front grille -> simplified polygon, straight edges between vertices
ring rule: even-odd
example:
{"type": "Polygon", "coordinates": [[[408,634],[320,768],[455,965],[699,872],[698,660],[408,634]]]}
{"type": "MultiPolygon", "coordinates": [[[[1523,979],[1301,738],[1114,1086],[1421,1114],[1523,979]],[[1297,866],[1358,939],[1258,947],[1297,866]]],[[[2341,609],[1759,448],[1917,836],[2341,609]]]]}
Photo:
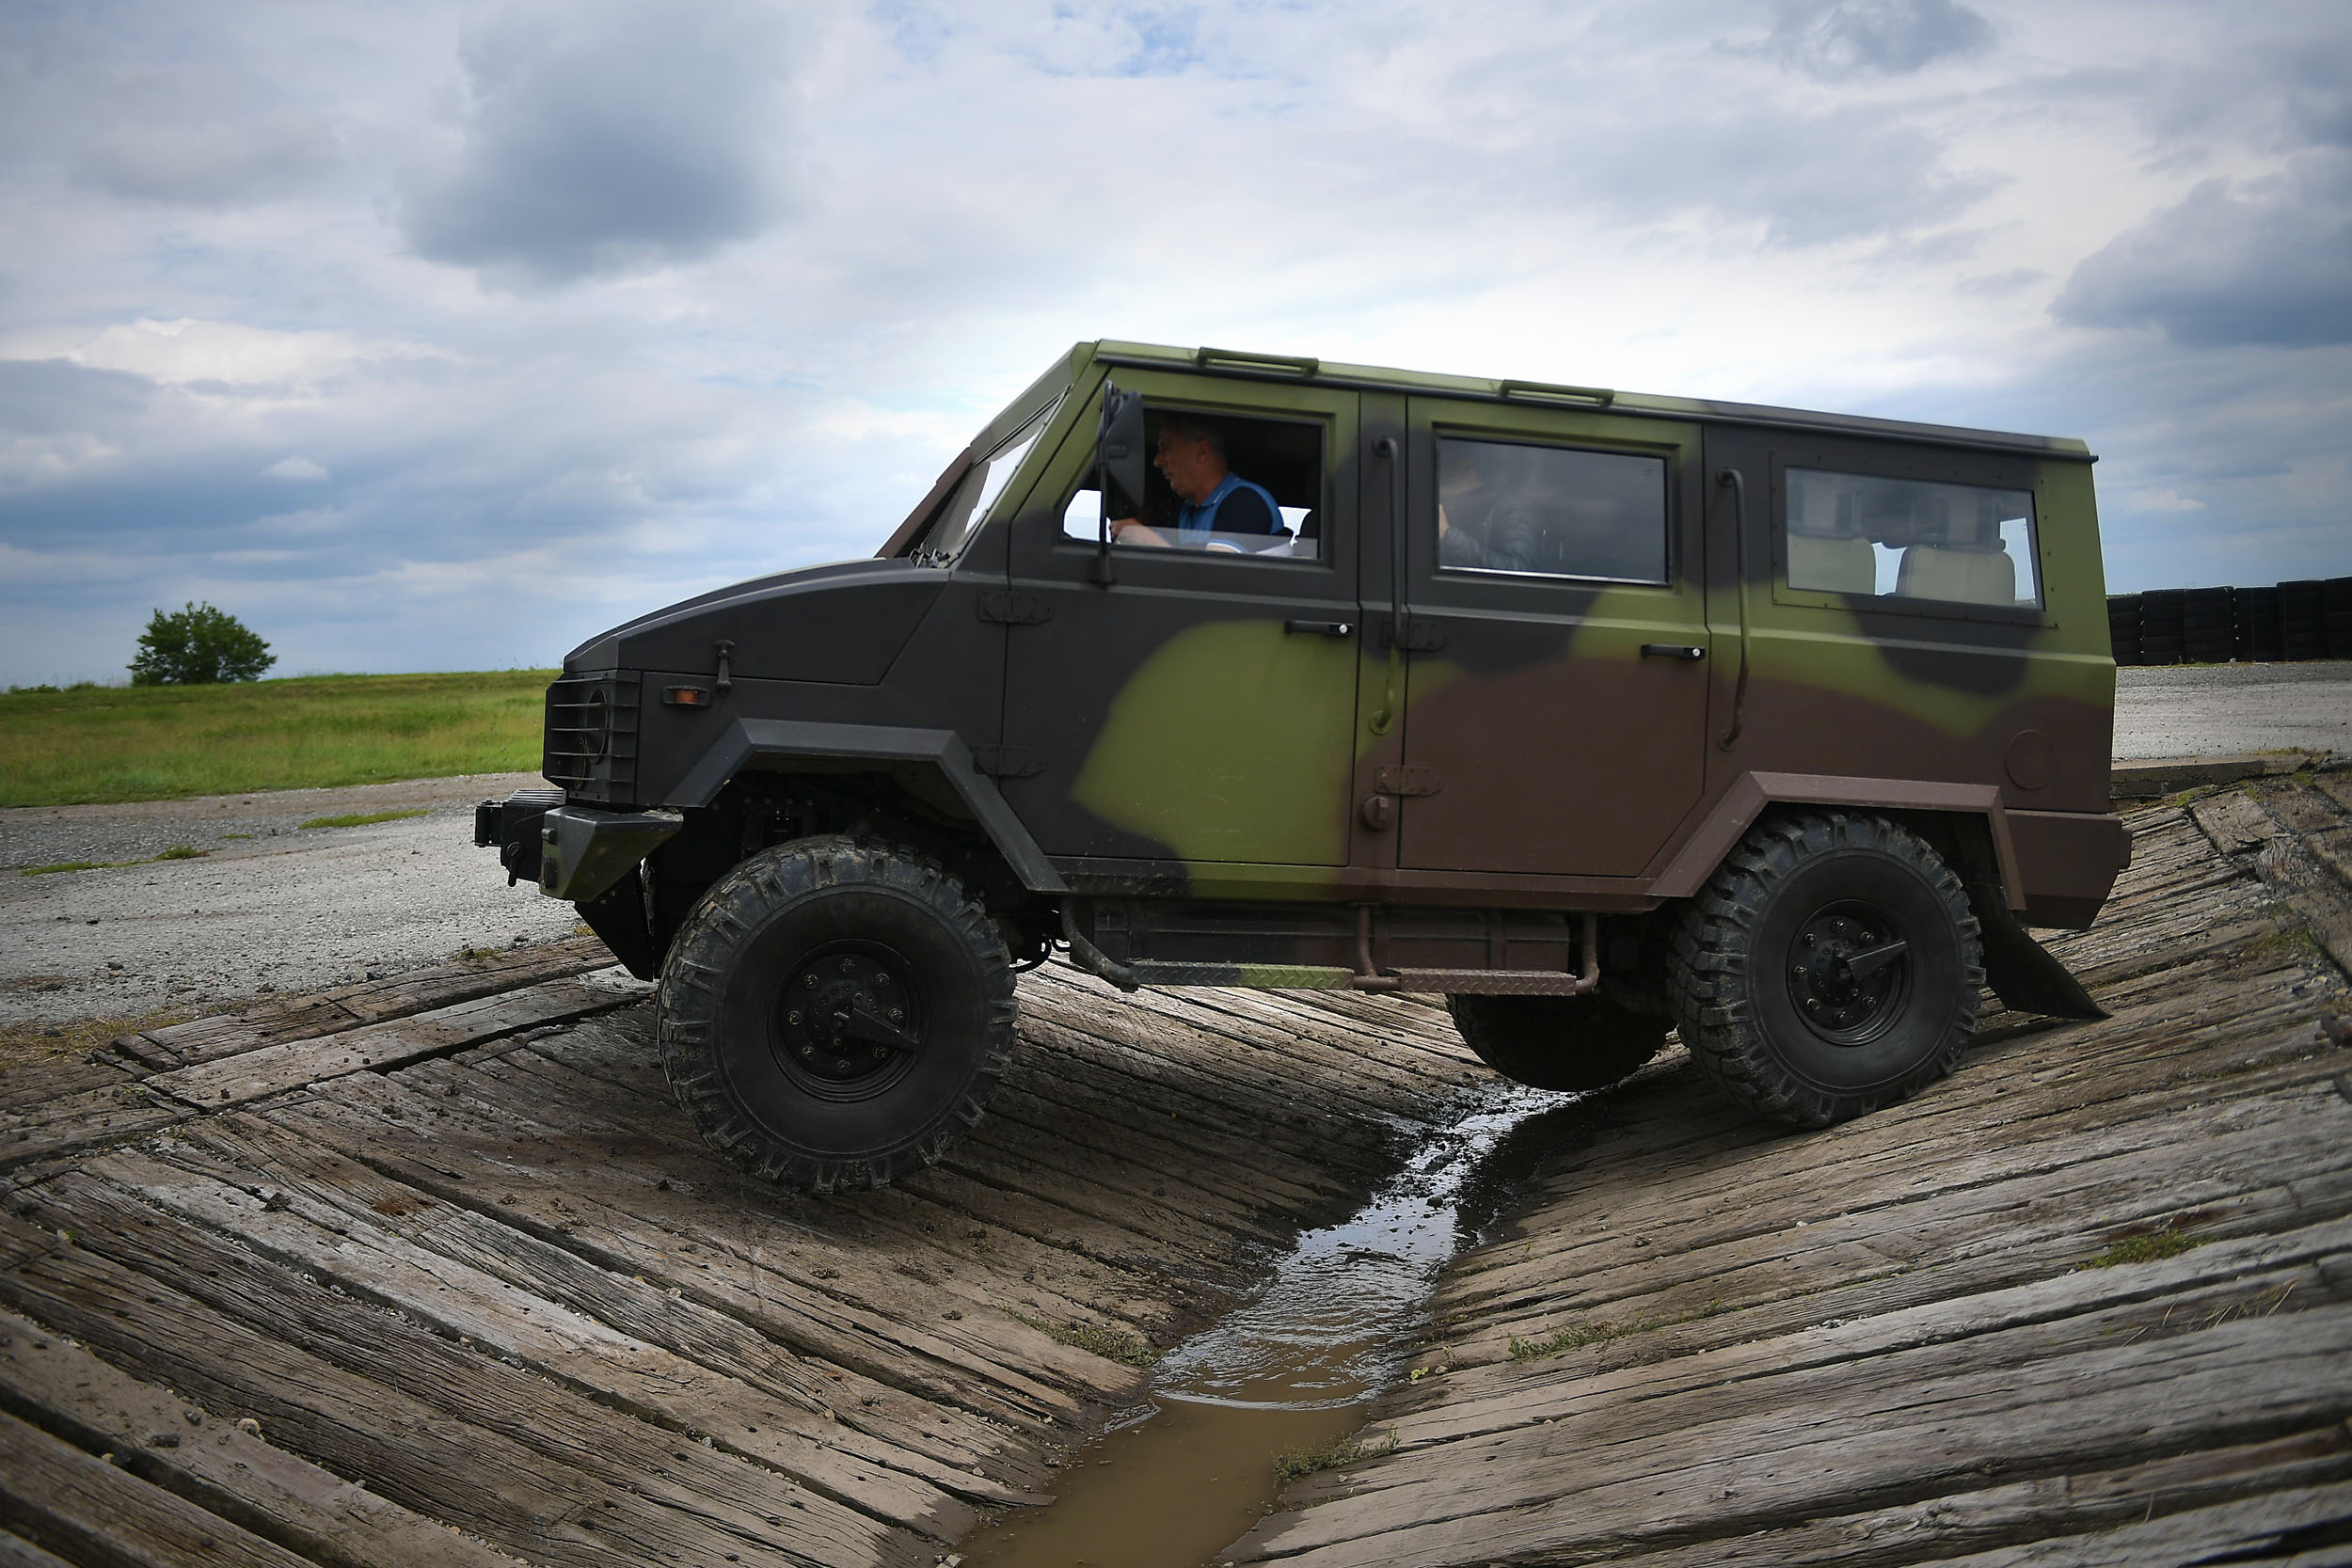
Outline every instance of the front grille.
{"type": "Polygon", "coordinates": [[[638,770],[640,677],[635,672],[598,672],[559,678],[548,691],[543,774],[575,799],[615,804],[633,803],[638,770]]]}

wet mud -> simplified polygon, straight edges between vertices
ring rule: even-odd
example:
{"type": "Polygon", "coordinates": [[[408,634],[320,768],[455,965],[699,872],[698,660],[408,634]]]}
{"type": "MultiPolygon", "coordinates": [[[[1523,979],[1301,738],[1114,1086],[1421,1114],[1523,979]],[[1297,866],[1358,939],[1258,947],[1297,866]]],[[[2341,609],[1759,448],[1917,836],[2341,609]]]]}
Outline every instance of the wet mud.
{"type": "Polygon", "coordinates": [[[1264,1268],[1262,1283],[1227,1316],[1177,1344],[1155,1367],[1149,1398],[1107,1422],[1100,1442],[1069,1456],[1049,1508],[1010,1512],[982,1528],[963,1544],[967,1568],[1199,1568],[1260,1522],[1286,1480],[1384,1449],[1388,1436],[1364,1419],[1376,1397],[1444,1369],[1414,1364],[1413,1346],[1428,1338],[1430,1295],[1443,1269],[1494,1223],[1543,1152],[1574,1145],[1595,1122],[1581,1099],[1485,1079],[1460,1094],[1457,1120],[1438,1129],[1419,1128],[1401,1168],[1347,1221],[1310,1230],[1264,1268]]]}

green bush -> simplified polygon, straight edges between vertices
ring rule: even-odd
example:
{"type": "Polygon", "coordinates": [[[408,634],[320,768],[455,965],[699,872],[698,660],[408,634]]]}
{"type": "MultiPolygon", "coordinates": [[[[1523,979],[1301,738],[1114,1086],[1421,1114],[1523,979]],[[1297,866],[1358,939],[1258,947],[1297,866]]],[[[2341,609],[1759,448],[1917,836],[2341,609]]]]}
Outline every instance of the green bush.
{"type": "Polygon", "coordinates": [[[208,604],[187,603],[180,613],[155,610],[129,668],[134,685],[196,685],[256,680],[276,661],[268,643],[232,616],[208,604]]]}

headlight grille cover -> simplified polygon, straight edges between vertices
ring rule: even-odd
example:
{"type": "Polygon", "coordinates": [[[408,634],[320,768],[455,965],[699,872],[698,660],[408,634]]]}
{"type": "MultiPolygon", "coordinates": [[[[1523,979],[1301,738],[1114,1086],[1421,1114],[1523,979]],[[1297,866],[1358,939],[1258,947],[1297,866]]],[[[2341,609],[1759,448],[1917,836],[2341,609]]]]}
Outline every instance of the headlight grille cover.
{"type": "Polygon", "coordinates": [[[637,782],[640,680],[635,672],[595,672],[559,678],[548,689],[542,773],[573,799],[627,802],[637,782]]]}

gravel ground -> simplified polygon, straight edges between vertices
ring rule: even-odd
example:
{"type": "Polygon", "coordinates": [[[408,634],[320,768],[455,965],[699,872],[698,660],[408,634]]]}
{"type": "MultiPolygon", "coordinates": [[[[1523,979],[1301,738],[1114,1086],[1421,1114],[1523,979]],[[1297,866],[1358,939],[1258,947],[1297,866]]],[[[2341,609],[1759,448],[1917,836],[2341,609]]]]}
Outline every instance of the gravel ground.
{"type": "Polygon", "coordinates": [[[2120,762],[2239,754],[2291,748],[2352,756],[2352,662],[2330,661],[2290,664],[2121,668],[2113,753],[2120,762]]]}
{"type": "MultiPolygon", "coordinates": [[[[570,934],[577,917],[570,907],[507,885],[492,856],[469,843],[472,803],[540,782],[534,775],[510,774],[160,802],[0,811],[0,1029],[100,1017],[137,1017],[170,1006],[199,1011],[227,1007],[270,990],[301,991],[444,962],[464,947],[504,946],[570,934]],[[316,816],[414,810],[424,815],[350,829],[303,829],[316,816]],[[141,863],[26,877],[20,868],[80,861],[141,863]],[[153,860],[176,845],[204,851],[199,858],[153,860]]],[[[2120,760],[2207,756],[2292,748],[2352,754],[2352,662],[2122,670],[2115,751],[2120,760]]]]}
{"type": "Polygon", "coordinates": [[[471,805],[542,782],[534,775],[514,774],[134,804],[0,811],[0,868],[88,861],[146,863],[37,877],[0,869],[0,1027],[39,1026],[96,1016],[138,1017],[168,1006],[208,1012],[271,991],[300,991],[443,963],[466,947],[500,947],[571,935],[577,918],[572,907],[506,884],[492,854],[471,846],[471,805]],[[414,810],[424,815],[354,828],[301,829],[312,817],[414,810]],[[204,850],[202,858],[149,860],[175,844],[204,850]]]}

